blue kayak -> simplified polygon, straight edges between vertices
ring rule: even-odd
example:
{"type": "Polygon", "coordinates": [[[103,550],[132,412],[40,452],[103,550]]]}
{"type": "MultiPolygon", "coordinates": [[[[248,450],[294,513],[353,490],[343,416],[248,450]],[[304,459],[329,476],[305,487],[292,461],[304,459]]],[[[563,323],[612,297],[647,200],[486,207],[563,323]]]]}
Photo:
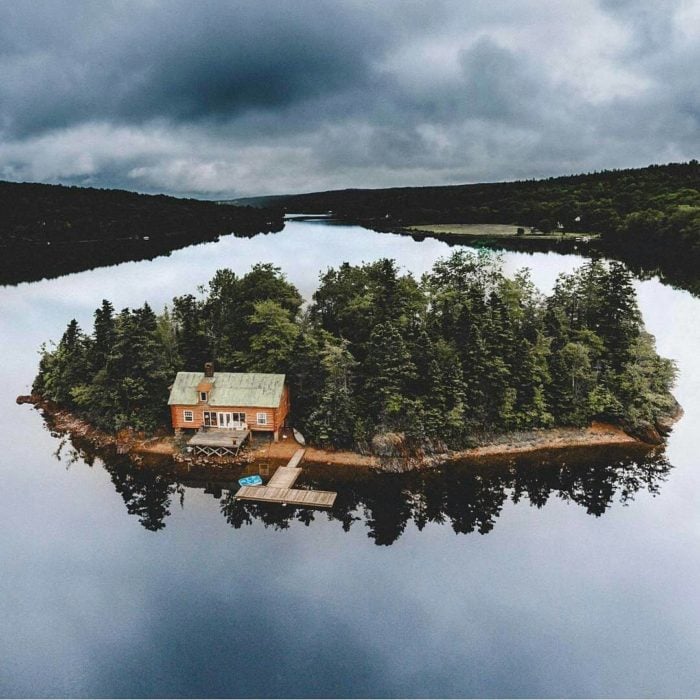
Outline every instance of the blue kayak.
{"type": "Polygon", "coordinates": [[[238,483],[242,486],[257,486],[262,485],[263,482],[261,477],[258,475],[252,475],[250,476],[243,477],[238,480],[238,483]]]}

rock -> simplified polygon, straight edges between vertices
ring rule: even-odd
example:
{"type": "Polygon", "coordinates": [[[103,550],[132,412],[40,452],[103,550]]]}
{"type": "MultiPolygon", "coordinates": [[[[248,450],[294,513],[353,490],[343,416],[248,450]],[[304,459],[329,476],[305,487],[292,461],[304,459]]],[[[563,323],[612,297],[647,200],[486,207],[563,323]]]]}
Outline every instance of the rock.
{"type": "Polygon", "coordinates": [[[627,430],[626,432],[641,441],[653,445],[658,445],[663,443],[663,437],[653,424],[647,421],[643,421],[627,430]]]}
{"type": "Polygon", "coordinates": [[[21,395],[16,398],[16,403],[20,405],[25,404],[33,404],[37,403],[38,397],[31,395],[21,395]]]}
{"type": "Polygon", "coordinates": [[[419,469],[430,468],[445,461],[449,453],[447,446],[443,441],[424,440],[419,443],[409,440],[403,433],[392,433],[388,432],[374,435],[369,446],[369,453],[378,458],[378,470],[383,472],[402,473],[419,469]]]}
{"type": "Polygon", "coordinates": [[[405,438],[403,434],[395,433],[381,433],[373,436],[371,443],[371,449],[372,453],[380,457],[396,457],[405,455],[405,438]]]}
{"type": "Polygon", "coordinates": [[[667,437],[671,432],[675,423],[681,418],[684,412],[679,403],[674,398],[673,405],[668,413],[657,417],[655,421],[655,427],[660,434],[667,437]]]}

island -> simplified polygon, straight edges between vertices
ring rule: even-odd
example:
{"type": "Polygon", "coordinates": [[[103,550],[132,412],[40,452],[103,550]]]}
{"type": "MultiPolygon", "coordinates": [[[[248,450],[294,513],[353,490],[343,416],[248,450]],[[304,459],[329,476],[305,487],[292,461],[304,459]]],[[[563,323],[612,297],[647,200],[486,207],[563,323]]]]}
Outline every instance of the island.
{"type": "MultiPolygon", "coordinates": [[[[490,456],[521,450],[554,449],[589,444],[660,444],[681,412],[671,392],[675,374],[674,363],[657,355],[653,337],[644,329],[629,271],[620,263],[592,260],[558,279],[551,295],[540,294],[526,269],[507,277],[498,254],[461,250],[438,262],[420,279],[401,271],[390,258],[361,265],[344,264],[321,273],[318,287],[308,305],[279,268],[262,262],[240,277],[228,269],[219,269],[201,293],[180,295],[159,315],[148,306],[116,312],[107,299],[95,312],[93,329],[86,334],[73,319],[57,344],[44,346],[29,402],[101,440],[194,460],[188,444],[195,430],[253,430],[274,439],[295,429],[308,442],[307,461],[338,462],[401,471],[475,454],[490,456]],[[218,409],[207,405],[227,385],[231,391],[217,399],[218,409]],[[258,381],[268,382],[258,393],[258,381]]],[[[249,450],[213,459],[238,460],[249,450]]]]}

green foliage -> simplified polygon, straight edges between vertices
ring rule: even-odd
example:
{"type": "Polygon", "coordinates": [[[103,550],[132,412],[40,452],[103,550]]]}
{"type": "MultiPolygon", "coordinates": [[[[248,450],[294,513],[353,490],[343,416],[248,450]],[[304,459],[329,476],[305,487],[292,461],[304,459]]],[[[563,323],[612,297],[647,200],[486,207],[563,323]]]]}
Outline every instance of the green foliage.
{"type": "Polygon", "coordinates": [[[473,443],[475,433],[586,423],[597,417],[634,425],[653,420],[673,408],[669,391],[674,379],[674,366],[656,354],[652,338],[643,329],[629,272],[621,264],[590,261],[572,274],[561,276],[547,299],[536,290],[526,270],[506,279],[498,256],[461,250],[439,262],[418,282],[390,260],[326,270],[309,308],[302,314],[300,293],[272,265],[257,265],[241,278],[229,270],[219,270],[199,298],[189,294],[176,299],[159,317],[148,306],[115,314],[107,301],[96,311],[94,332],[87,337],[73,320],[56,348],[43,351],[34,391],[84,414],[105,429],[135,428],[149,431],[166,421],[167,387],[178,369],[197,370],[210,358],[223,370],[285,373],[291,385],[293,421],[313,443],[341,448],[364,446],[381,433],[402,433],[415,445],[460,447],[473,443]]]}
{"type": "Polygon", "coordinates": [[[356,441],[358,416],[355,396],[352,390],[353,371],[357,365],[347,347],[347,341],[334,342],[327,340],[321,354],[321,368],[324,378],[316,406],[312,408],[304,425],[316,442],[321,445],[342,448],[353,447],[356,441]]]}
{"type": "Polygon", "coordinates": [[[292,313],[275,301],[268,299],[254,303],[254,312],[246,319],[250,329],[249,350],[242,363],[247,370],[255,372],[284,373],[290,367],[292,355],[299,330],[298,325],[294,322],[292,313]]]}
{"type": "Polygon", "coordinates": [[[260,302],[270,301],[274,303],[294,322],[303,301],[295,287],[287,282],[280,269],[270,264],[255,264],[249,273],[239,278],[231,270],[225,269],[217,271],[206,290],[207,296],[194,310],[195,316],[192,323],[198,323],[207,341],[202,347],[202,357],[190,359],[189,366],[201,367],[205,355],[214,360],[222,371],[243,371],[255,365],[251,341],[254,335],[261,330],[261,325],[254,319],[259,318],[260,309],[256,310],[256,305],[260,302]]]}
{"type": "Polygon", "coordinates": [[[216,240],[223,235],[251,236],[261,232],[278,231],[284,227],[282,211],[225,205],[209,201],[139,194],[128,191],[0,181],[0,243],[4,251],[0,261],[0,283],[4,284],[53,277],[77,271],[130,260],[148,259],[194,243],[216,240]]]}
{"type": "Polygon", "coordinates": [[[366,190],[356,189],[281,196],[270,200],[288,210],[321,213],[331,210],[336,217],[380,230],[405,229],[412,226],[450,224],[506,224],[518,227],[519,231],[531,226],[547,232],[561,226],[564,232],[601,234],[602,238],[594,243],[596,247],[644,270],[659,270],[666,279],[697,291],[700,260],[700,162],[691,160],[687,162],[534,180],[450,186],[399,188],[366,190]]]}
{"type": "Polygon", "coordinates": [[[535,226],[544,232],[560,222],[566,231],[583,231],[614,234],[627,217],[650,207],[668,214],[682,206],[700,206],[700,165],[696,159],[685,163],[672,163],[635,169],[613,170],[545,179],[450,186],[400,188],[364,190],[356,189],[283,196],[274,198],[274,203],[288,210],[321,213],[332,210],[337,217],[347,220],[381,222],[384,226],[400,224],[509,223],[522,226],[535,226]]]}

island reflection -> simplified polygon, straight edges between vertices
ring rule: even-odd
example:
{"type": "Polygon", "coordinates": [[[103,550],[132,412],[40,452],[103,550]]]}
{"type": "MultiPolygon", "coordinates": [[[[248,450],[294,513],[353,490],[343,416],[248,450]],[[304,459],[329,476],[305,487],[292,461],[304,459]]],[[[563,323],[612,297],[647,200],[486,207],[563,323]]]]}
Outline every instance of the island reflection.
{"type": "MultiPolygon", "coordinates": [[[[526,502],[540,509],[552,499],[577,504],[590,515],[600,517],[615,505],[628,505],[639,491],[657,495],[672,468],[663,451],[640,448],[578,448],[490,461],[455,463],[432,469],[401,474],[377,473],[350,467],[305,465],[298,486],[337,491],[338,496],[332,510],[312,509],[239,501],[234,498],[242,468],[183,471],[181,466],[169,461],[137,466],[125,455],[118,455],[111,450],[98,452],[81,438],[55,435],[63,438],[55,454],[58,460],[104,467],[130,515],[137,517],[143,527],[151,531],[163,530],[174,506],[185,507],[187,489],[195,488],[211,494],[225,520],[236,530],[259,522],[265,527],[281,531],[299,523],[308,526],[318,518],[338,522],[345,533],[354,527],[365,527],[369,538],[379,545],[390,545],[397,541],[411,522],[420,530],[430,523],[447,524],[458,534],[478,533],[483,535],[492,531],[506,503],[526,502]]],[[[245,472],[256,471],[256,466],[250,465],[245,472]]]]}

